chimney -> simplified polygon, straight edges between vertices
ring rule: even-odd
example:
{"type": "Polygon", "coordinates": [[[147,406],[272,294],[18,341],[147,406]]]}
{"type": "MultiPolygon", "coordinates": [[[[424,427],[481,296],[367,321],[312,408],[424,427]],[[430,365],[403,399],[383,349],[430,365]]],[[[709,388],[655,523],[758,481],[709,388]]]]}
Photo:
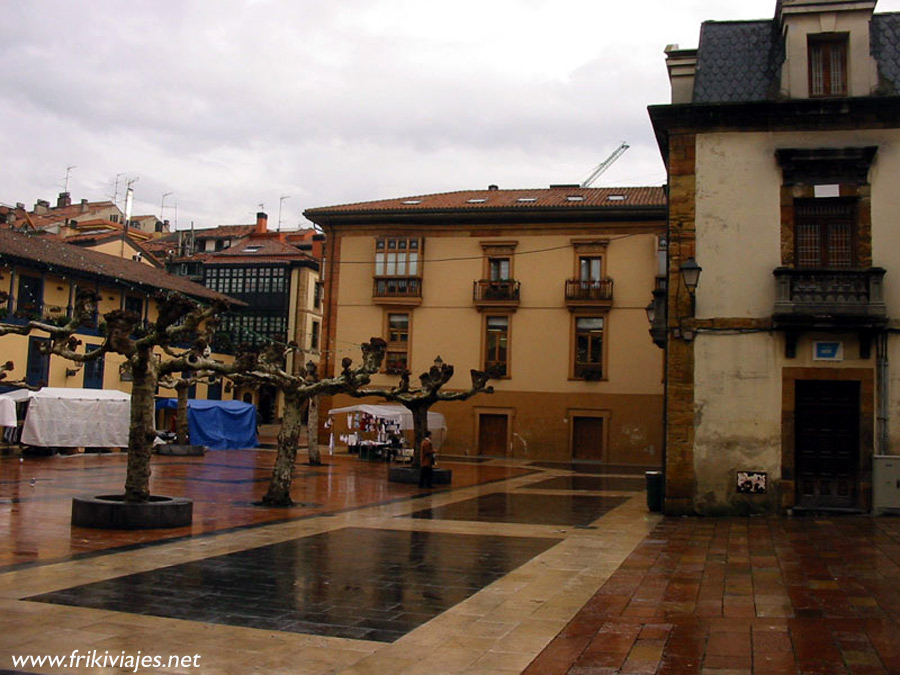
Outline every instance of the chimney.
{"type": "Polygon", "coordinates": [[[34,213],[38,215],[42,215],[49,212],[49,201],[41,199],[36,201],[34,209],[34,213]]]}
{"type": "Polygon", "coordinates": [[[80,203],[81,210],[82,214],[88,210],[88,200],[83,198],[80,203]]]}
{"type": "Polygon", "coordinates": [[[58,196],[57,204],[56,208],[64,208],[70,206],[72,202],[71,197],[69,192],[61,192],[58,196]]]}
{"type": "Polygon", "coordinates": [[[672,104],[690,103],[693,99],[693,89],[697,66],[698,50],[694,49],[680,49],[678,44],[669,44],[665,50],[667,67],[670,83],[672,104]]]}
{"type": "Polygon", "coordinates": [[[263,212],[258,212],[256,225],[255,234],[265,234],[267,231],[267,214],[263,212]]]}

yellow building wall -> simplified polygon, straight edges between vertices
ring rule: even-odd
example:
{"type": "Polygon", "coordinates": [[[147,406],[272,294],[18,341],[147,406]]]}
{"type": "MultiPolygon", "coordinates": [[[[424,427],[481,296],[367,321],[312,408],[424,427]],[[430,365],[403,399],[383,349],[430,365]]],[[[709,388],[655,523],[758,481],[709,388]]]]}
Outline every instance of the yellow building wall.
{"type": "MultiPolygon", "coordinates": [[[[346,355],[359,362],[359,344],[373,337],[385,337],[387,312],[410,312],[409,364],[414,379],[430,367],[437,355],[456,369],[448,389],[468,389],[470,369],[481,369],[486,314],[504,313],[503,309],[478,311],[473,301],[473,282],[486,278],[484,244],[516,241],[511,276],[521,283],[520,304],[510,315],[509,377],[492,381],[496,394],[480,395],[464,403],[442,404],[434,409],[444,413],[451,427],[443,452],[474,455],[477,447],[475,411],[499,409],[512,416],[509,455],[567,462],[572,458],[570,410],[585,410],[605,415],[603,462],[657,467],[661,462],[662,352],[651,342],[645,308],[651,298],[656,272],[656,236],[646,230],[630,233],[622,225],[618,231],[600,235],[587,229],[507,230],[489,236],[477,231],[440,232],[425,238],[422,264],[423,289],[421,306],[373,304],[375,235],[341,236],[336,330],[330,348],[335,351],[337,364],[346,355]],[[565,280],[576,276],[576,251],[571,242],[586,239],[606,240],[606,274],[615,281],[614,304],[606,314],[605,351],[606,378],[598,383],[571,379],[574,321],[565,299],[565,280]]],[[[382,374],[372,377],[374,386],[396,384],[397,376],[382,374]]],[[[334,406],[353,404],[345,397],[335,397],[334,406]]]]}
{"type": "MultiPolygon", "coordinates": [[[[44,320],[64,319],[74,296],[72,284],[96,290],[99,296],[98,313],[101,318],[105,313],[122,307],[123,293],[120,289],[110,286],[97,286],[96,282],[85,282],[52,274],[42,274],[23,268],[12,269],[8,266],[0,266],[0,289],[14,296],[16,289],[12,287],[20,273],[43,277],[44,320]]],[[[7,380],[24,379],[27,365],[29,337],[47,337],[43,332],[34,331],[31,336],[7,335],[0,338],[0,360],[13,362],[15,367],[7,376],[7,380]]],[[[84,384],[84,371],[83,366],[51,354],[47,386],[81,388],[84,384]]],[[[120,377],[120,367],[125,360],[120,354],[107,353],[104,358],[103,388],[131,392],[131,382],[120,377]]],[[[79,333],[75,336],[83,342],[77,349],[83,353],[89,345],[100,345],[103,340],[102,335],[79,333]]],[[[138,291],[126,291],[127,295],[143,296],[148,320],[156,321],[156,305],[148,295],[143,295],[138,291]]],[[[202,383],[197,386],[197,398],[206,398],[208,384],[202,383]]],[[[232,355],[213,354],[214,358],[229,364],[233,359],[232,355]]],[[[175,396],[175,392],[161,387],[160,395],[175,396]]],[[[6,302],[0,305],[5,318],[6,302]]]]}

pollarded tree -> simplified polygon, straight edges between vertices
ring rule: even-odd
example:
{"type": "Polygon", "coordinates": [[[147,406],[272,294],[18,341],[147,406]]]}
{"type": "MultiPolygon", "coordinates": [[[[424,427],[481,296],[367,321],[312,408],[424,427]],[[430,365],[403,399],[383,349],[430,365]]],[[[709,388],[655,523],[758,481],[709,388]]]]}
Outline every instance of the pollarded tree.
{"type": "Polygon", "coordinates": [[[155,431],[155,392],[160,379],[180,371],[213,370],[224,366],[209,357],[209,342],[217,324],[217,317],[227,306],[219,303],[204,306],[180,294],[156,294],[157,321],[145,325],[136,313],[117,309],[104,315],[105,338],[99,348],[86,353],[76,351],[81,342],[76,335],[82,325],[95,311],[97,300],[95,292],[82,289],[77,295],[71,318],[60,325],[35,319],[21,325],[0,324],[0,336],[12,334],[28,335],[35,331],[46,334],[50,340],[42,348],[49,354],[54,354],[75,362],[86,363],[102,357],[107,353],[121,354],[132,377],[131,407],[124,500],[130,503],[149,501],[150,462],[155,431]],[[178,346],[191,343],[189,349],[178,346]]]}
{"type": "MultiPolygon", "coordinates": [[[[303,414],[308,402],[312,397],[342,393],[351,394],[370,382],[370,375],[378,371],[384,358],[386,345],[381,338],[371,338],[369,342],[361,345],[363,360],[359,367],[351,370],[352,362],[350,358],[343,358],[341,373],[333,378],[318,379],[315,366],[308,363],[305,373],[289,374],[283,367],[285,349],[272,344],[257,353],[245,352],[239,355],[234,364],[236,373],[228,376],[238,384],[268,384],[280,390],[284,398],[284,411],[282,425],[278,438],[277,452],[269,488],[262,500],[264,506],[289,506],[294,504],[290,494],[303,419],[303,414]]],[[[310,464],[318,464],[318,449],[310,449],[310,464]]],[[[216,372],[223,372],[221,368],[216,368],[216,372]]]]}
{"type": "Polygon", "coordinates": [[[419,468],[421,461],[421,443],[427,430],[427,416],[430,409],[436,402],[462,401],[480,393],[493,393],[493,387],[487,384],[490,376],[482,371],[470,370],[471,388],[461,391],[441,391],[442,387],[453,377],[454,367],[441,361],[438,356],[430,370],[419,375],[420,387],[410,389],[410,372],[406,370],[402,372],[398,386],[387,388],[370,388],[349,392],[351,396],[359,398],[370,396],[377,396],[389,401],[399,403],[406,407],[412,414],[414,427],[414,447],[413,466],[419,468]]]}

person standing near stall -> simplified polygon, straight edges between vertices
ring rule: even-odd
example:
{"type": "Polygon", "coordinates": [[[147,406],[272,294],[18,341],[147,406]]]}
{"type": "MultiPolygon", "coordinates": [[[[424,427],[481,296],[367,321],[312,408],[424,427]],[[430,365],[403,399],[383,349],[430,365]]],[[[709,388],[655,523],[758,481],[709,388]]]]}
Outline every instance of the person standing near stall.
{"type": "Polygon", "coordinates": [[[426,430],[421,446],[419,488],[432,488],[433,470],[435,459],[435,454],[431,438],[431,432],[426,430]]]}

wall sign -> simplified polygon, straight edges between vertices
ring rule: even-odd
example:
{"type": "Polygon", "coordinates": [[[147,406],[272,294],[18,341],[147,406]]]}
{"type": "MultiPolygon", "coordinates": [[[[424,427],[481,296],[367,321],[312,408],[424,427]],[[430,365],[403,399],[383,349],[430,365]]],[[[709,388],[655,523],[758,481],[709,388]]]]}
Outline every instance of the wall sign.
{"type": "Polygon", "coordinates": [[[813,344],[813,360],[822,361],[843,361],[843,343],[839,341],[815,341],[813,344]]]}

